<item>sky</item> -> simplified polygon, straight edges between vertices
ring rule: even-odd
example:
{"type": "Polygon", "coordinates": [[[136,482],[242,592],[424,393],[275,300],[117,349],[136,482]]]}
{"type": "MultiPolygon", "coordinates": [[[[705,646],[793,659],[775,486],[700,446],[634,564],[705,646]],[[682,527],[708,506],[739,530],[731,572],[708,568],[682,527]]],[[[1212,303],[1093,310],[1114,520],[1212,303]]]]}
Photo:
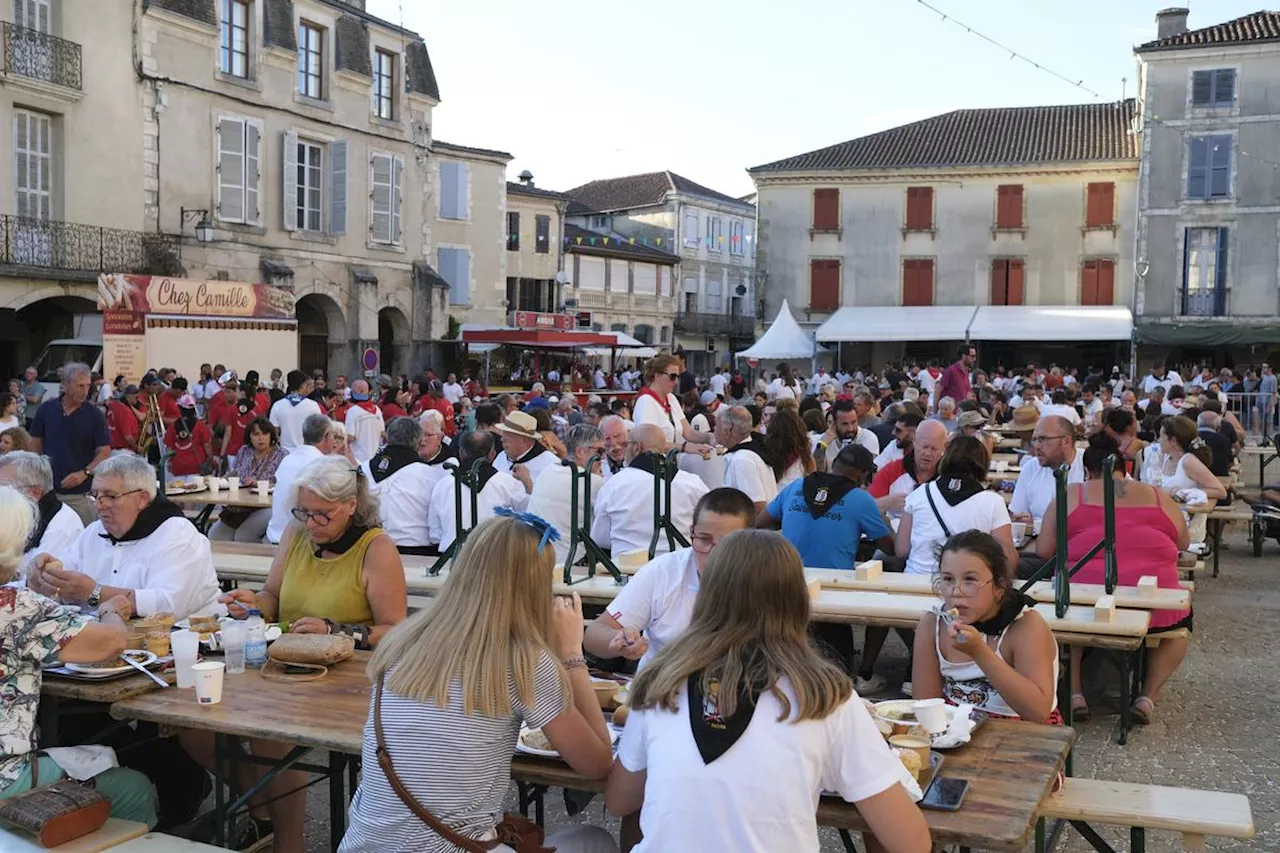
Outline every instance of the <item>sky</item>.
{"type": "MultiPolygon", "coordinates": [[[[956,109],[1115,101],[1135,94],[1136,69],[1132,46],[1155,38],[1154,13],[1172,0],[927,0],[949,19],[913,0],[655,0],[637,4],[556,0],[368,0],[368,11],[420,33],[426,40],[442,96],[433,118],[434,139],[511,152],[510,180],[527,168],[541,188],[567,190],[591,180],[665,169],[725,193],[741,195],[754,191],[747,168],[956,109]],[[1096,93],[1097,97],[1016,58],[956,25],[956,20],[1096,93]]],[[[1190,28],[1204,27],[1266,8],[1265,0],[1190,0],[1190,28]]]]}

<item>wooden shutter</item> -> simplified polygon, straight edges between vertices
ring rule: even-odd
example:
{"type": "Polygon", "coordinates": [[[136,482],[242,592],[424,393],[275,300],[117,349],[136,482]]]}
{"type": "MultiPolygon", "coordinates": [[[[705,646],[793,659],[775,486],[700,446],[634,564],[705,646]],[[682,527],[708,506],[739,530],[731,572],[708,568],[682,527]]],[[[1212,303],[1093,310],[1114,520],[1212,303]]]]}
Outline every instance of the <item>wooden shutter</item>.
{"type": "Polygon", "coordinates": [[[1230,106],[1234,101],[1235,69],[1219,69],[1214,72],[1214,88],[1212,102],[1214,106],[1230,106]]]}
{"type": "Polygon", "coordinates": [[[256,120],[246,120],[245,125],[245,223],[259,224],[261,220],[260,185],[261,175],[259,150],[261,138],[261,126],[256,120]]]}
{"type": "Polygon", "coordinates": [[[1222,198],[1229,197],[1231,193],[1231,171],[1232,137],[1228,135],[1215,135],[1208,138],[1208,168],[1209,172],[1208,189],[1208,197],[1215,198],[1222,198]]]}
{"type": "Polygon", "coordinates": [[[1087,189],[1086,220],[1086,227],[1108,227],[1114,225],[1114,183],[1106,182],[1102,183],[1089,183],[1087,189]]]}
{"type": "Polygon", "coordinates": [[[840,306],[840,283],[841,261],[833,259],[815,259],[810,262],[811,291],[810,296],[810,309],[817,311],[833,311],[840,306]]]}
{"type": "Polygon", "coordinates": [[[51,121],[49,116],[17,109],[14,113],[14,159],[16,202],[16,212],[19,217],[47,220],[51,217],[52,186],[51,121]]]}
{"type": "Polygon", "coordinates": [[[996,222],[997,228],[1006,229],[1017,229],[1023,227],[1023,185],[999,185],[997,189],[997,213],[996,222]]]}
{"type": "Polygon", "coordinates": [[[906,229],[911,230],[931,230],[933,226],[933,187],[908,187],[907,192],[907,208],[906,229]]]}
{"type": "Polygon", "coordinates": [[[392,225],[391,218],[392,196],[392,156],[384,154],[373,154],[370,159],[370,236],[373,241],[386,244],[392,242],[392,225]]]}
{"type": "Polygon", "coordinates": [[[282,227],[287,231],[294,231],[298,230],[297,217],[298,195],[298,137],[296,133],[285,131],[282,135],[282,227]]]}
{"type": "Polygon", "coordinates": [[[348,145],[346,141],[339,140],[329,144],[329,173],[330,217],[329,234],[342,235],[347,233],[348,199],[347,177],[348,167],[348,145]]]}
{"type": "Polygon", "coordinates": [[[1192,86],[1192,106],[1209,106],[1212,100],[1214,77],[1214,71],[1197,71],[1193,73],[1192,86]]]}
{"type": "Polygon", "coordinates": [[[508,211],[507,216],[507,243],[506,247],[508,251],[518,251],[520,242],[520,213],[517,211],[508,211]]]}
{"type": "Polygon", "coordinates": [[[992,305],[1020,305],[1024,303],[1024,278],[1025,262],[1020,259],[994,259],[991,265],[991,296],[990,301],[992,305]]]}
{"type": "Polygon", "coordinates": [[[840,192],[838,188],[819,188],[814,190],[813,199],[813,227],[815,231],[835,231],[840,229],[840,192]]]}
{"type": "Polygon", "coordinates": [[[911,306],[933,305],[933,285],[934,263],[933,259],[908,259],[903,262],[903,286],[902,305],[911,306]]]}
{"type": "Polygon", "coordinates": [[[1187,197],[1195,199],[1208,198],[1209,144],[1209,137],[1199,136],[1190,138],[1188,145],[1188,164],[1187,197]]]}
{"type": "Polygon", "coordinates": [[[1009,273],[1007,291],[1007,305],[1024,305],[1024,281],[1025,263],[1021,260],[1011,260],[1009,264],[1009,273]]]}
{"type": "Polygon", "coordinates": [[[455,162],[453,175],[455,181],[454,196],[456,207],[456,218],[460,220],[467,220],[469,216],[468,179],[468,164],[461,162],[455,162]]]}
{"type": "Polygon", "coordinates": [[[217,150],[216,158],[217,186],[216,213],[219,219],[229,222],[241,223],[246,220],[246,137],[244,120],[225,116],[218,119],[216,136],[217,150]]]}
{"type": "Polygon", "coordinates": [[[1081,274],[1081,288],[1080,305],[1114,305],[1114,293],[1115,261],[1108,259],[1090,259],[1083,262],[1081,274]]]}

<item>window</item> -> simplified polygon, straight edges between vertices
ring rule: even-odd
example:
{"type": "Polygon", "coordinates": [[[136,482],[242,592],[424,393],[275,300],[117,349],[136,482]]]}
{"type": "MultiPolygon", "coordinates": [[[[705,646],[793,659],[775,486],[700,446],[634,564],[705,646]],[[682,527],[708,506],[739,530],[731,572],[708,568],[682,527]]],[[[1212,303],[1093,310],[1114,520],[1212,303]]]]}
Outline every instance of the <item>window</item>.
{"type": "Polygon", "coordinates": [[[708,216],[706,220],[706,239],[707,245],[710,251],[720,252],[723,248],[723,223],[720,217],[708,216]]]}
{"type": "Polygon", "coordinates": [[[1108,182],[1090,183],[1087,186],[1086,211],[1086,227],[1092,228],[1115,227],[1115,184],[1108,182]]]}
{"type": "Polygon", "coordinates": [[[1114,305],[1114,295],[1115,263],[1112,259],[1088,259],[1083,262],[1081,272],[1081,286],[1080,305],[1114,305]]]}
{"type": "Polygon", "coordinates": [[[298,67],[298,91],[301,95],[315,99],[323,99],[323,30],[317,26],[304,21],[299,23],[297,43],[298,67]]]}
{"type": "Polygon", "coordinates": [[[450,287],[449,299],[451,304],[469,304],[471,299],[470,290],[470,253],[468,249],[439,247],[438,252],[438,272],[450,287]]]}
{"type": "Polygon", "coordinates": [[[1192,76],[1192,107],[1217,107],[1230,106],[1234,103],[1236,74],[1235,68],[1195,71],[1192,76]]]}
{"type": "Polygon", "coordinates": [[[374,76],[373,87],[373,101],[374,113],[377,117],[387,120],[394,120],[395,102],[396,58],[394,54],[379,49],[375,51],[373,72],[374,76]]]}
{"type": "Polygon", "coordinates": [[[709,312],[719,314],[723,309],[723,282],[719,279],[709,279],[707,283],[708,290],[706,307],[709,312]]]}
{"type": "Polygon", "coordinates": [[[468,165],[462,162],[444,160],[440,162],[440,196],[439,217],[445,219],[466,220],[468,216],[468,165]]]}
{"type": "Polygon", "coordinates": [[[908,259],[903,261],[903,290],[902,305],[907,306],[922,306],[934,304],[934,259],[908,259]]]}
{"type": "Polygon", "coordinates": [[[401,202],[404,159],[395,155],[375,153],[371,156],[370,235],[373,243],[397,245],[401,243],[401,202]]]}
{"type": "Polygon", "coordinates": [[[993,259],[991,267],[991,282],[990,305],[1024,305],[1024,280],[1025,262],[1020,259],[993,259]]]}
{"type": "Polygon", "coordinates": [[[14,0],[13,7],[16,29],[6,38],[5,51],[6,69],[22,76],[49,82],[55,82],[55,66],[54,43],[44,36],[51,34],[51,0],[14,0]]]}
{"type": "Polygon", "coordinates": [[[810,309],[814,311],[834,311],[840,306],[841,272],[841,261],[837,259],[812,259],[810,263],[810,309]]]}
{"type": "Polygon", "coordinates": [[[259,158],[260,125],[256,121],[237,117],[221,116],[217,124],[217,152],[216,156],[217,188],[216,217],[223,222],[254,224],[260,222],[259,188],[260,173],[259,158]]]}
{"type": "Polygon", "coordinates": [[[698,212],[694,211],[687,211],[684,215],[684,244],[687,246],[697,246],[699,242],[698,212]]]}
{"type": "Polygon", "coordinates": [[[548,215],[535,215],[535,253],[546,254],[550,252],[550,229],[551,217],[548,215]]]}
{"type": "Polygon", "coordinates": [[[297,145],[297,178],[296,228],[300,230],[318,232],[322,231],[322,182],[323,150],[320,145],[300,140],[297,145]]]}
{"type": "Polygon", "coordinates": [[[1189,138],[1187,198],[1204,200],[1231,197],[1231,170],[1232,136],[1223,134],[1202,136],[1193,136],[1189,138]]]}
{"type": "Polygon", "coordinates": [[[1223,316],[1226,312],[1228,229],[1224,228],[1185,228],[1183,314],[1194,316],[1223,316]]]}
{"type": "Polygon", "coordinates": [[[840,192],[838,188],[819,188],[814,190],[813,197],[813,230],[820,232],[830,232],[839,231],[841,223],[840,210],[840,192]]]}
{"type": "Polygon", "coordinates": [[[698,313],[698,295],[696,291],[694,292],[686,292],[684,295],[684,313],[689,314],[698,313]]]}
{"type": "Polygon", "coordinates": [[[730,222],[730,250],[732,254],[742,256],[744,249],[744,222],[735,220],[730,222]]]}
{"type": "Polygon", "coordinates": [[[25,110],[14,110],[14,153],[15,163],[16,213],[18,217],[45,220],[50,219],[52,214],[52,122],[50,116],[25,110]]]}
{"type": "Polygon", "coordinates": [[[286,230],[341,235],[347,232],[347,194],[348,142],[336,139],[326,145],[300,138],[296,132],[286,131],[283,135],[284,167],[282,171],[283,193],[283,225],[286,230]]]}
{"type": "Polygon", "coordinates": [[[248,78],[248,23],[249,9],[247,0],[222,0],[220,32],[219,68],[222,73],[242,78],[248,78]]]}
{"type": "Polygon", "coordinates": [[[51,33],[51,7],[50,0],[14,0],[14,22],[16,26],[46,34],[51,33]]]}
{"type": "Polygon", "coordinates": [[[933,187],[908,187],[907,194],[906,231],[928,231],[933,230],[933,187]]]}
{"type": "Polygon", "coordinates": [[[665,344],[669,343],[670,335],[670,327],[665,325],[660,327],[659,332],[659,344],[665,344]]]}
{"type": "Polygon", "coordinates": [[[592,217],[591,218],[591,228],[595,230],[604,230],[608,228],[609,224],[609,217],[606,215],[597,215],[592,217]]]}
{"type": "Polygon", "coordinates": [[[997,191],[996,228],[1001,229],[1023,229],[1023,185],[999,185],[997,191]]]}
{"type": "Polygon", "coordinates": [[[520,246],[520,212],[512,211],[507,212],[507,226],[508,238],[507,247],[508,251],[518,251],[520,246]]]}

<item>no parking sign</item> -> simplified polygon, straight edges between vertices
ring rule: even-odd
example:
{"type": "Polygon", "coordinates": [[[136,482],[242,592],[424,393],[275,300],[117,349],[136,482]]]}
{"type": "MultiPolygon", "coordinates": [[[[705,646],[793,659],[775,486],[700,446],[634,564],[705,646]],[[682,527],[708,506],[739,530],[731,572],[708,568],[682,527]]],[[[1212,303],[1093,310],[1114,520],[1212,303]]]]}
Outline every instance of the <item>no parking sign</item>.
{"type": "Polygon", "coordinates": [[[365,371],[375,373],[377,372],[379,365],[379,353],[376,348],[370,347],[364,350],[362,357],[362,364],[365,371]]]}

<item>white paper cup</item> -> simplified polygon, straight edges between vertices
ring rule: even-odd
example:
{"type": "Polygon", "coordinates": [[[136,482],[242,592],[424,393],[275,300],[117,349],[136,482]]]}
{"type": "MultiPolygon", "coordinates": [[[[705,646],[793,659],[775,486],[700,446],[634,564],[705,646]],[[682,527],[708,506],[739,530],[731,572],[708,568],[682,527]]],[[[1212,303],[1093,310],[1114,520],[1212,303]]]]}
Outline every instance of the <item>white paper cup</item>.
{"type": "Polygon", "coordinates": [[[177,678],[177,687],[185,689],[195,687],[194,674],[191,668],[198,662],[199,640],[199,635],[195,632],[188,630],[180,630],[172,633],[171,637],[172,653],[174,658],[177,678]]]}
{"type": "Polygon", "coordinates": [[[1040,535],[1042,527],[1042,518],[1033,518],[1033,531],[1034,535],[1038,537],[1040,535]]]}
{"type": "Polygon", "coordinates": [[[915,701],[912,706],[916,717],[922,727],[932,735],[941,734],[948,729],[944,700],[940,698],[934,698],[915,701]]]}
{"type": "Polygon", "coordinates": [[[270,485],[269,481],[261,480],[256,483],[256,491],[261,496],[265,496],[269,493],[270,485]]]}
{"type": "Polygon", "coordinates": [[[1003,473],[1007,471],[1008,467],[1008,460],[999,460],[994,463],[996,473],[1003,473]]]}
{"type": "Polygon", "coordinates": [[[205,484],[205,477],[197,475],[192,478],[192,484],[195,488],[200,489],[204,488],[205,484]]]}
{"type": "Polygon", "coordinates": [[[1015,544],[1021,542],[1024,538],[1026,534],[1026,526],[1025,522],[1011,522],[1011,530],[1012,538],[1015,544]]]}
{"type": "Polygon", "coordinates": [[[222,661],[205,661],[192,665],[194,675],[197,704],[206,705],[216,704],[221,702],[225,665],[222,661]]]}
{"type": "Polygon", "coordinates": [[[240,481],[239,477],[229,477],[226,481],[229,490],[238,490],[240,486],[240,481]]]}
{"type": "Polygon", "coordinates": [[[215,493],[219,490],[220,484],[218,478],[210,477],[207,481],[207,489],[211,492],[215,493]]]}

